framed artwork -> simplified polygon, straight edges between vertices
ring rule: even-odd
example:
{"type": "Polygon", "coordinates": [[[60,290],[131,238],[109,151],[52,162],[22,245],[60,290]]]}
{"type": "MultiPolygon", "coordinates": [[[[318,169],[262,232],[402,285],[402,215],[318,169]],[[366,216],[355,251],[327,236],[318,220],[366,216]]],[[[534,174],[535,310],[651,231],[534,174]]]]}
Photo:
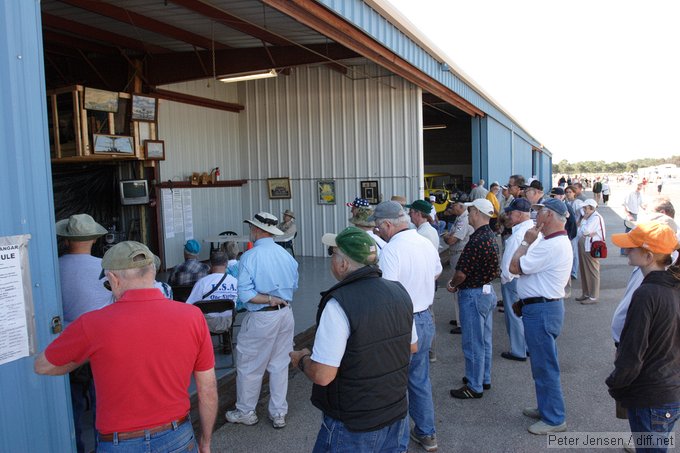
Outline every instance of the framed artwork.
{"type": "Polygon", "coordinates": [[[335,180],[317,180],[317,200],[318,204],[327,205],[332,205],[336,204],[335,180]]]}
{"type": "Polygon", "coordinates": [[[131,120],[136,121],[155,122],[157,119],[157,108],[158,102],[156,98],[142,95],[132,94],[132,107],[131,120]]]}
{"type": "Polygon", "coordinates": [[[109,91],[85,87],[84,92],[84,108],[90,110],[94,110],[108,112],[117,113],[118,109],[118,93],[109,91]]]}
{"type": "Polygon", "coordinates": [[[164,141],[160,140],[144,140],[144,146],[145,158],[148,160],[165,160],[164,141]]]}
{"type": "Polygon", "coordinates": [[[93,134],[93,147],[94,153],[101,153],[130,154],[130,155],[134,154],[134,141],[132,136],[123,136],[99,134],[93,134]]]}
{"type": "Polygon", "coordinates": [[[379,204],[380,200],[378,181],[361,181],[360,184],[361,193],[361,197],[369,201],[370,204],[379,204]]]}
{"type": "Polygon", "coordinates": [[[270,199],[291,199],[291,192],[290,181],[287,177],[285,178],[268,178],[267,180],[269,196],[270,199]]]}

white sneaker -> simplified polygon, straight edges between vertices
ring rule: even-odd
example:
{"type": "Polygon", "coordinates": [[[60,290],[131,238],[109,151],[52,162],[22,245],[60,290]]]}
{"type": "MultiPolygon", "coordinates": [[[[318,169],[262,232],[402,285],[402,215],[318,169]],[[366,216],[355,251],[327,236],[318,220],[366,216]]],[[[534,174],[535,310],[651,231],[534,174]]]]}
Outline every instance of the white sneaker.
{"type": "Polygon", "coordinates": [[[527,407],[528,408],[524,408],[522,412],[525,416],[536,419],[540,419],[541,418],[539,410],[537,408],[527,407]]]}
{"type": "Polygon", "coordinates": [[[281,414],[277,414],[275,415],[269,415],[269,418],[272,422],[273,427],[277,429],[278,429],[282,428],[286,426],[285,415],[281,414]]]}
{"type": "Polygon", "coordinates": [[[567,430],[567,426],[566,421],[559,425],[550,425],[542,421],[540,421],[535,423],[528,428],[528,431],[533,434],[540,435],[545,435],[549,433],[559,432],[563,432],[567,430]]]}
{"type": "Polygon", "coordinates": [[[248,426],[256,424],[259,420],[255,412],[251,411],[244,413],[237,409],[231,411],[227,411],[225,415],[228,422],[233,423],[237,423],[243,424],[248,426]]]}

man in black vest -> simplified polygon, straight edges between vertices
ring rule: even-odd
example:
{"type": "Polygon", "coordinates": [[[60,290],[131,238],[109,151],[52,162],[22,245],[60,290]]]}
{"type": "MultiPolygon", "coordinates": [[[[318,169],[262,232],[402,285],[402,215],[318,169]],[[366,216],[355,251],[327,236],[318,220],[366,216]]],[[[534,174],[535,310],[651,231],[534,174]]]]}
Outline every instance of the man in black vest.
{"type": "Polygon", "coordinates": [[[383,279],[377,266],[377,248],[374,241],[364,231],[350,226],[339,234],[325,234],[322,239],[332,256],[331,271],[339,283],[322,294],[317,314],[317,330],[312,354],[308,349],[290,352],[292,364],[300,369],[313,383],[311,402],[323,412],[323,420],[314,449],[315,453],[353,450],[358,451],[397,451],[402,430],[406,429],[408,368],[411,353],[417,345],[413,320],[413,307],[409,294],[400,283],[383,279]]]}

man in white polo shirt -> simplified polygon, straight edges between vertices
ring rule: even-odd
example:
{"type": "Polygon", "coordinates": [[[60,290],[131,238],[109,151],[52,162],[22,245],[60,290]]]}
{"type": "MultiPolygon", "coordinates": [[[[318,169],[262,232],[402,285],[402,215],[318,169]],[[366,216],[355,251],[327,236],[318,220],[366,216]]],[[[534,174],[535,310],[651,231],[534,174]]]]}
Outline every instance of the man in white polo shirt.
{"type": "MultiPolygon", "coordinates": [[[[380,256],[379,266],[383,273],[383,278],[400,282],[405,288],[412,299],[418,340],[418,352],[412,356],[409,368],[408,394],[409,398],[409,412],[415,423],[410,437],[427,451],[435,451],[437,447],[431,382],[429,375],[429,353],[434,332],[434,324],[428,308],[433,302],[435,286],[434,282],[442,270],[439,255],[431,243],[414,229],[408,227],[409,220],[399,203],[392,201],[386,201],[377,205],[373,216],[368,219],[375,221],[377,234],[387,242],[380,256]]],[[[409,434],[405,429],[398,451],[407,451],[409,434]]]]}
{"type": "Polygon", "coordinates": [[[566,431],[565,408],[561,386],[556,340],[562,328],[564,316],[564,289],[570,277],[572,258],[572,248],[565,229],[565,225],[568,214],[565,204],[558,199],[547,199],[532,207],[537,210],[536,227],[527,230],[523,240],[512,258],[509,269],[511,273],[521,276],[516,284],[519,301],[512,305],[516,315],[522,317],[527,345],[531,355],[532,374],[535,384],[538,408],[524,408],[523,415],[540,420],[528,428],[529,432],[536,435],[566,431]],[[544,236],[538,243],[529,248],[539,237],[540,232],[544,236]]]}

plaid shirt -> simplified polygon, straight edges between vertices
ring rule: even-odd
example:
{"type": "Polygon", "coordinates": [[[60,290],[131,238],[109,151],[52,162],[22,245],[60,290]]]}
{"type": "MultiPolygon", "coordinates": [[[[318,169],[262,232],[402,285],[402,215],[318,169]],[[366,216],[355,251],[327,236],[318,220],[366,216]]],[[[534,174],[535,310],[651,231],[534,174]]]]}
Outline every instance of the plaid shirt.
{"type": "Polygon", "coordinates": [[[209,266],[195,259],[187,259],[186,261],[180,264],[175,267],[172,274],[169,279],[170,285],[191,285],[209,273],[209,266]]]}

